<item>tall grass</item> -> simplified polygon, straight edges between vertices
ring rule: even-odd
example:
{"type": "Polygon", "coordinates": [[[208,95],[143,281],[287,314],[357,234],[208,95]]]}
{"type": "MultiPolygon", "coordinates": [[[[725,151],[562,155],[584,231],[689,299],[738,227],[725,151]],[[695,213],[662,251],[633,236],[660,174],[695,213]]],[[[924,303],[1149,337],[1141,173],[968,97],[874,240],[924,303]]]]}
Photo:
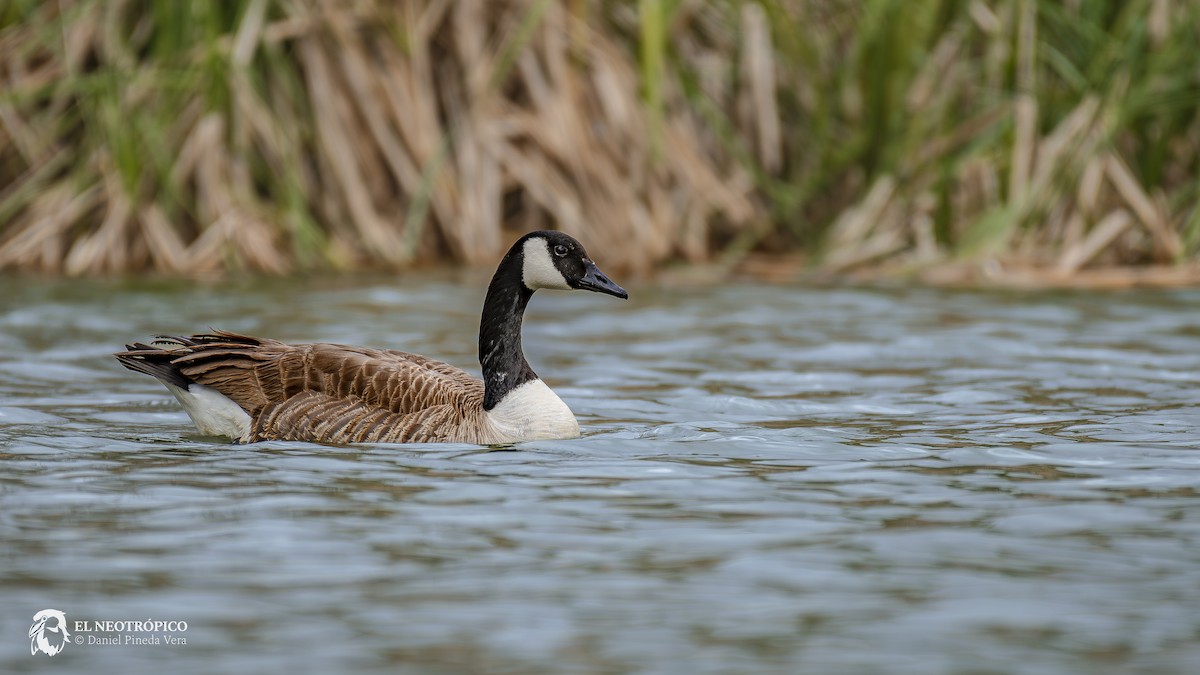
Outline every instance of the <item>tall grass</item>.
{"type": "Polygon", "coordinates": [[[151,269],[173,274],[406,266],[439,260],[490,263],[516,231],[550,226],[576,234],[637,270],[671,259],[736,261],[748,251],[800,251],[826,270],[901,269],[964,261],[1068,277],[1095,267],[1193,262],[1200,247],[1200,3],[1178,0],[768,0],[758,2],[655,0],[368,1],[352,3],[288,0],[181,3],[165,0],[8,0],[0,16],[0,268],[84,275],[151,269]]]}

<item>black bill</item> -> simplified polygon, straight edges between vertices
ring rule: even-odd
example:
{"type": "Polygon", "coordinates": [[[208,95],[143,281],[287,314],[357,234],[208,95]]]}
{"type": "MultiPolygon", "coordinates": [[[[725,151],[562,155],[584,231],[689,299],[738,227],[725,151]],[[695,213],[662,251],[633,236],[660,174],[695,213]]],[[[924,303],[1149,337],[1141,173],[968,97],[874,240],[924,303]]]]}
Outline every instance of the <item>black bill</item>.
{"type": "Polygon", "coordinates": [[[607,294],[624,299],[628,299],[628,293],[618,285],[613,282],[604,275],[593,262],[589,260],[585,260],[585,274],[579,281],[579,288],[607,294]]]}

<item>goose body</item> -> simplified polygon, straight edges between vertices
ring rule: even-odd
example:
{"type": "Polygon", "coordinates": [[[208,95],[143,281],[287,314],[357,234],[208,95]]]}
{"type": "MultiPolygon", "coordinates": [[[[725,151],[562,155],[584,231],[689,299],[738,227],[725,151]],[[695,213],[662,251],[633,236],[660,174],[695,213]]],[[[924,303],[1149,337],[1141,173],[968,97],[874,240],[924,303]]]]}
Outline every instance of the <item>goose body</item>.
{"type": "Polygon", "coordinates": [[[579,426],[570,408],[532,371],[521,348],[521,325],[526,306],[536,289],[590,290],[627,298],[626,292],[602,274],[576,240],[559,232],[533,232],[519,239],[502,260],[488,288],[480,325],[479,352],[483,381],[449,364],[408,352],[324,343],[291,344],[224,331],[181,337],[162,336],[152,345],[136,343],[114,356],[127,368],[157,377],[179,401],[202,434],[230,437],[240,442],[291,440],[341,444],[363,442],[448,442],[495,444],[528,440],[578,437],[579,426]]]}

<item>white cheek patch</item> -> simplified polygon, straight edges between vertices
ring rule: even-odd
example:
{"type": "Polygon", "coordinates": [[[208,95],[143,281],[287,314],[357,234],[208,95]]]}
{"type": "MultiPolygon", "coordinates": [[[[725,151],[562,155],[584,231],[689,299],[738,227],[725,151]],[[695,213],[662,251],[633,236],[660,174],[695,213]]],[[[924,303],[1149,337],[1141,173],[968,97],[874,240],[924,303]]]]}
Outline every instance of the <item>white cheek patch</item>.
{"type": "Polygon", "coordinates": [[[540,288],[549,289],[572,290],[561,272],[555,267],[545,239],[537,237],[526,241],[523,247],[523,260],[522,279],[525,286],[533,291],[540,288]]]}

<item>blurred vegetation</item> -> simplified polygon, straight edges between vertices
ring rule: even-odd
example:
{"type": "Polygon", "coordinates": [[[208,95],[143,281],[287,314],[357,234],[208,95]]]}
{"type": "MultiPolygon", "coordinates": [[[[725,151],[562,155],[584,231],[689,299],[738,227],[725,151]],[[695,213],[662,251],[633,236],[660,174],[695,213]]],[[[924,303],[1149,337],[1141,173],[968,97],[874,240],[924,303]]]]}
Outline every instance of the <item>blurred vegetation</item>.
{"type": "Polygon", "coordinates": [[[1200,3],[1187,0],[766,0],[755,2],[665,0],[333,1],[0,0],[0,268],[77,275],[153,270],[173,274],[405,266],[442,259],[490,265],[518,231],[550,227],[577,234],[611,266],[645,270],[671,259],[735,263],[751,252],[796,252],[825,270],[907,269],[962,262],[1033,270],[1057,278],[1117,265],[1193,266],[1200,244],[1200,3]]]}

